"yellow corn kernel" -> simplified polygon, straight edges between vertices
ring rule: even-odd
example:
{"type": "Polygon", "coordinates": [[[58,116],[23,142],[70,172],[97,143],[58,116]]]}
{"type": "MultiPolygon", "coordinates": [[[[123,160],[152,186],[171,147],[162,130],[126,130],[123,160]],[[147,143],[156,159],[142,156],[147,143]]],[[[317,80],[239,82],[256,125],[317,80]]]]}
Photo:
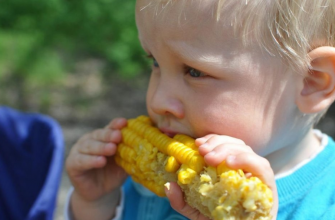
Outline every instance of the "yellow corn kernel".
{"type": "Polygon", "coordinates": [[[133,148],[130,147],[126,145],[121,143],[119,146],[119,149],[118,153],[122,159],[123,158],[126,161],[130,163],[134,163],[136,160],[136,153],[133,148]]]}
{"type": "Polygon", "coordinates": [[[223,162],[217,166],[217,171],[218,175],[219,175],[230,170],[226,165],[225,162],[223,162]]]}
{"type": "Polygon", "coordinates": [[[130,119],[128,122],[128,128],[122,129],[126,132],[122,132],[124,143],[128,142],[132,146],[140,141],[139,139],[144,138],[158,148],[158,150],[167,155],[175,157],[179,163],[188,164],[192,168],[194,168],[198,173],[202,170],[205,163],[201,156],[197,156],[198,152],[171,138],[163,134],[156,128],[146,123],[143,123],[142,120],[130,119]],[[137,132],[136,136],[133,131],[128,130],[133,130],[137,132]]]}
{"type": "Polygon", "coordinates": [[[178,172],[178,181],[182,184],[190,184],[193,180],[197,174],[194,170],[188,167],[187,165],[183,164],[181,168],[178,172]]]}
{"type": "Polygon", "coordinates": [[[186,135],[182,134],[178,134],[173,137],[173,139],[174,139],[182,143],[188,147],[194,150],[198,150],[197,146],[195,144],[195,140],[192,138],[186,135]]]}
{"type": "Polygon", "coordinates": [[[150,118],[144,115],[140,115],[142,116],[139,116],[135,119],[140,121],[147,124],[152,125],[152,122],[150,118]]]}
{"type": "Polygon", "coordinates": [[[180,162],[179,164],[175,157],[171,156],[170,157],[169,156],[166,164],[165,169],[168,172],[176,172],[180,167],[180,162]]]}
{"type": "Polygon", "coordinates": [[[165,196],[164,183],[177,182],[185,194],[185,201],[191,206],[197,209],[206,216],[215,220],[232,219],[249,220],[258,219],[267,220],[271,219],[270,211],[273,205],[272,191],[256,177],[247,178],[244,174],[242,170],[231,170],[223,162],[216,167],[206,166],[203,158],[199,153],[192,138],[182,134],[175,135],[175,137],[171,138],[162,133],[154,126],[149,117],[145,116],[140,116],[135,119],[129,119],[127,127],[122,129],[122,142],[118,146],[118,150],[115,157],[116,163],[124,169],[133,179],[146,187],[153,192],[160,196],[165,196]]]}

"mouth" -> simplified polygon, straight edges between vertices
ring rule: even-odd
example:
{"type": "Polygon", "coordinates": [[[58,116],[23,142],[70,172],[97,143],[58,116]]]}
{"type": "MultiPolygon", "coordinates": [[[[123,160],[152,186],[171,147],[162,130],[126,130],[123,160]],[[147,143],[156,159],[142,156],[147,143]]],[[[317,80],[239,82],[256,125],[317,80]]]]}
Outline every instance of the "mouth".
{"type": "Polygon", "coordinates": [[[160,131],[171,138],[173,138],[177,133],[178,135],[178,132],[171,130],[172,129],[161,127],[163,128],[159,128],[160,131]]]}

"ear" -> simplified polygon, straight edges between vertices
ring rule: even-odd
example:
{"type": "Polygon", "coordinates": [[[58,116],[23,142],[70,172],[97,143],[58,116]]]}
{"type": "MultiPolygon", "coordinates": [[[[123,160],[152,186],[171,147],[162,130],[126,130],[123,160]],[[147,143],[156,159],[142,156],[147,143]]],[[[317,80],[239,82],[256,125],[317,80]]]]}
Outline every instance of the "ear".
{"type": "Polygon", "coordinates": [[[311,61],[310,64],[310,68],[308,72],[304,78],[303,87],[297,100],[297,105],[301,112],[306,113],[316,113],[326,109],[332,104],[335,99],[335,47],[318,47],[310,52],[309,55],[311,61]]]}

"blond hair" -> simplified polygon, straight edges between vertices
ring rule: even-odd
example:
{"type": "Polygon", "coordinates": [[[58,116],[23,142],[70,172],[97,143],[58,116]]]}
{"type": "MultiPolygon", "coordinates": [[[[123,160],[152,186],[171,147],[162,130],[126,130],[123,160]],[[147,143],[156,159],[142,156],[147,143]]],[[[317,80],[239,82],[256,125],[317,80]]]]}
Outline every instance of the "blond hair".
{"type": "MultiPolygon", "coordinates": [[[[273,51],[278,52],[294,69],[299,69],[308,67],[309,61],[308,52],[317,47],[322,46],[335,46],[335,0],[244,0],[234,5],[236,12],[233,19],[236,21],[236,28],[241,30],[247,42],[247,38],[251,33],[260,44],[266,48],[269,52],[273,51]],[[269,37],[269,41],[264,40],[265,36],[269,37]]],[[[219,20],[224,9],[228,4],[226,0],[218,0],[217,17],[219,20]]]]}
{"type": "Polygon", "coordinates": [[[309,61],[308,52],[319,46],[335,46],[335,0],[216,0],[217,4],[213,4],[208,0],[153,0],[146,6],[156,6],[156,11],[162,10],[178,1],[183,6],[177,9],[181,10],[191,3],[198,4],[201,11],[202,3],[215,5],[216,20],[227,19],[235,29],[235,31],[241,35],[243,42],[247,44],[251,40],[256,41],[271,54],[278,54],[294,69],[299,70],[308,68],[309,61]]]}

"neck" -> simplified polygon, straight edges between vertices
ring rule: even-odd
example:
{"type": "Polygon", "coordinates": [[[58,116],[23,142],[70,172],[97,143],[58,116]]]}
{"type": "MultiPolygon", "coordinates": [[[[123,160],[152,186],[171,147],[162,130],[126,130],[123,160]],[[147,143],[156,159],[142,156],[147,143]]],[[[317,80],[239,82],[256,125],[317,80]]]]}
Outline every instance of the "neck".
{"type": "Polygon", "coordinates": [[[291,146],[287,146],[279,150],[272,153],[266,157],[269,161],[276,176],[277,175],[283,173],[292,169],[296,166],[303,161],[312,157],[317,153],[321,146],[320,140],[314,135],[312,128],[298,143],[291,146]]]}

